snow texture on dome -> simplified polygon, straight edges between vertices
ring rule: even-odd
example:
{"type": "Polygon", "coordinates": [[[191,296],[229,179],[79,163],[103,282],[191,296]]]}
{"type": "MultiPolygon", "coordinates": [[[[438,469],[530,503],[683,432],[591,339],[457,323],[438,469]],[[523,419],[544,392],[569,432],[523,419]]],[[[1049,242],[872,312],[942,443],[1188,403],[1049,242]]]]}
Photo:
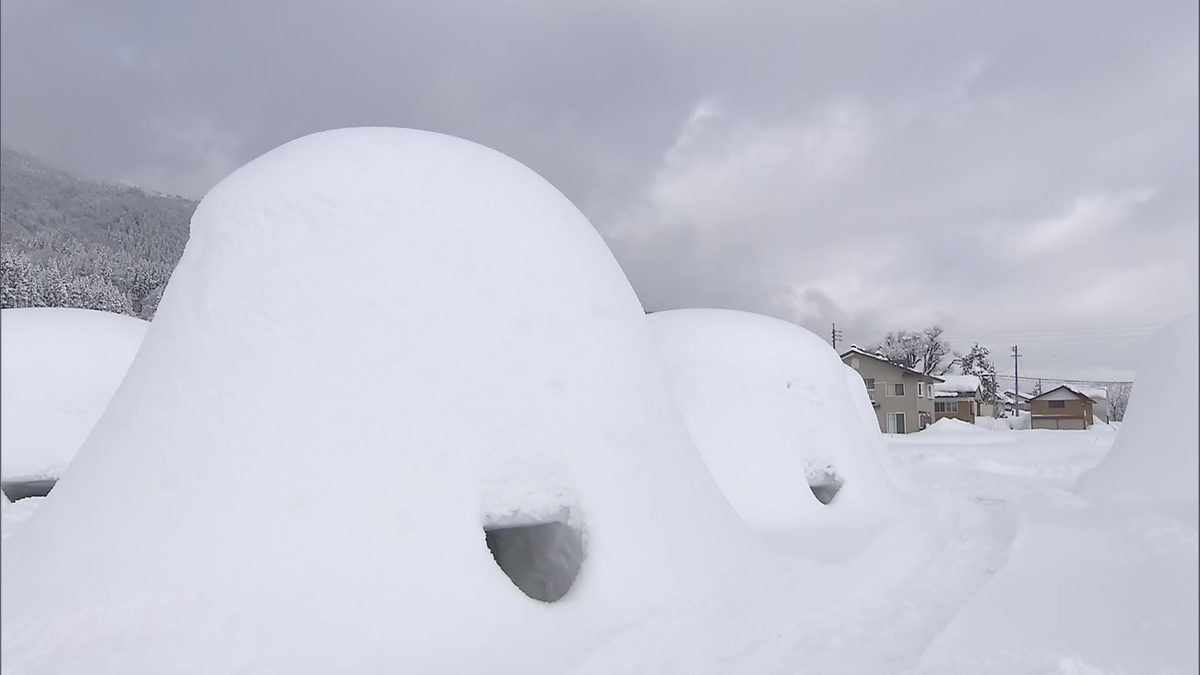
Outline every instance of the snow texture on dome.
{"type": "Polygon", "coordinates": [[[123,315],[82,309],[46,308],[23,308],[0,310],[0,442],[0,479],[5,483],[59,478],[102,414],[134,358],[147,330],[148,322],[123,315]]]}
{"type": "Polygon", "coordinates": [[[639,300],[603,240],[569,200],[527,167],[495,151],[457,138],[416,130],[361,128],[318,133],[283,145],[234,172],[204,197],[193,217],[190,240],[129,374],[67,474],[30,523],[3,549],[3,662],[42,673],[451,672],[554,670],[607,633],[738,568],[757,541],[722,497],[688,435],[639,300]],[[545,544],[550,566],[579,564],[578,573],[539,579],[536,565],[505,575],[492,556],[521,561],[507,549],[493,555],[484,529],[557,524],[495,545],[545,544]],[[547,592],[570,588],[557,604],[532,600],[513,583],[547,592]]]}
{"type": "Polygon", "coordinates": [[[1200,417],[1195,399],[1196,378],[1200,369],[1198,326],[1198,313],[1192,313],[1163,326],[1148,342],[1143,351],[1145,355],[1138,367],[1124,418],[1108,455],[1095,468],[1081,476],[1076,486],[1076,492],[1089,499],[1129,499],[1150,501],[1193,502],[1200,500],[1200,460],[1200,417]]]}
{"type": "Polygon", "coordinates": [[[873,403],[867,390],[861,372],[844,363],[843,368],[850,397],[863,427],[867,444],[877,458],[894,485],[903,492],[912,492],[915,488],[908,476],[900,470],[890,455],[883,436],[873,403]]]}
{"type": "Polygon", "coordinates": [[[730,502],[748,524],[761,529],[779,529],[860,519],[885,520],[894,515],[899,494],[876,454],[882,449],[866,431],[860,405],[850,393],[846,367],[828,344],[800,326],[764,316],[731,310],[689,309],[657,312],[648,316],[657,340],[669,364],[678,402],[702,456],[730,502]]]}

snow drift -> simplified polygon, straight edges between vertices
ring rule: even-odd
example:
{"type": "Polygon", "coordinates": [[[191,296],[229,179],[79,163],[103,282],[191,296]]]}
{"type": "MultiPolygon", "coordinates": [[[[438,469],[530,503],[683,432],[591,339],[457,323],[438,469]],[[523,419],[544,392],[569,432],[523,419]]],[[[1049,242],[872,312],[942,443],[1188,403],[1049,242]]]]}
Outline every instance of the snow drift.
{"type": "Polygon", "coordinates": [[[987,433],[990,429],[954,418],[947,417],[940,419],[927,427],[921,433],[927,435],[973,433],[987,433]]]}
{"type": "Polygon", "coordinates": [[[124,376],[143,339],[149,323],[132,317],[90,310],[54,308],[25,308],[0,310],[0,437],[0,479],[4,484],[58,479],[98,420],[124,376]]]}
{"type": "Polygon", "coordinates": [[[667,359],[678,402],[702,456],[727,497],[746,522],[757,528],[778,529],[864,517],[885,519],[894,514],[898,495],[878,456],[882,449],[876,423],[874,438],[866,432],[861,406],[851,394],[846,367],[827,343],[799,326],[765,316],[731,310],[689,309],[653,313],[649,317],[657,342],[667,359]]]}
{"type": "Polygon", "coordinates": [[[1200,447],[1198,411],[1194,394],[1200,364],[1197,313],[1193,313],[1163,326],[1142,350],[1146,356],[1139,365],[1125,415],[1108,456],[1091,471],[1081,476],[1076,487],[1076,493],[1091,499],[1110,497],[1168,501],[1195,502],[1200,500],[1200,486],[1198,482],[1200,447]]]}
{"type": "Polygon", "coordinates": [[[206,195],[193,216],[190,240],[129,374],[54,494],[3,552],[3,662],[42,673],[449,672],[556,670],[603,635],[737,567],[756,541],[724,500],[689,438],[639,301],[602,239],[575,206],[537,174],[498,152],[456,138],[412,130],[364,128],[319,133],[285,144],[236,171],[206,195]],[[531,599],[521,589],[550,598],[568,586],[556,604],[531,599]]]}

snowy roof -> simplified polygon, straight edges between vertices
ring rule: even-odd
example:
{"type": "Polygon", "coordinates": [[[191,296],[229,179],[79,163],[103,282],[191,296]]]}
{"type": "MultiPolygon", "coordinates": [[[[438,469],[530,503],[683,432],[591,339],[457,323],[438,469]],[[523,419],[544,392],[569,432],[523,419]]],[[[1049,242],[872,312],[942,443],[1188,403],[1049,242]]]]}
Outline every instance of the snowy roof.
{"type": "Polygon", "coordinates": [[[1107,398],[1107,389],[1103,387],[1071,385],[1068,385],[1074,390],[1082,394],[1087,396],[1095,401],[1106,400],[1107,398]]]}
{"type": "MultiPolygon", "coordinates": [[[[1020,392],[1018,395],[1022,398],[1028,400],[1035,398],[1036,394],[1029,392],[1020,392]]],[[[1012,399],[1016,392],[1012,389],[1006,389],[1003,393],[1006,398],[1012,399]]]]}
{"type": "Polygon", "coordinates": [[[1073,385],[1061,384],[1057,386],[1046,390],[1034,398],[1040,398],[1058,390],[1064,389],[1073,393],[1078,397],[1093,400],[1090,396],[1073,385]]]}
{"type": "Polygon", "coordinates": [[[982,385],[980,378],[974,375],[942,375],[943,382],[933,384],[934,396],[949,396],[973,394],[979,391],[982,385]]]}
{"type": "Polygon", "coordinates": [[[866,351],[852,344],[848,350],[839,355],[844,362],[846,357],[853,354],[867,357],[893,366],[909,373],[933,382],[943,382],[941,378],[917,371],[891,361],[885,358],[883,354],[878,352],[873,354],[866,351]]]}
{"type": "Polygon", "coordinates": [[[191,673],[470,672],[561,672],[600,635],[612,633],[756,563],[763,547],[722,495],[688,433],[648,320],[624,272],[596,230],[564,195],[532,170],[495,150],[445,135],[405,129],[359,128],[317,133],[286,144],[234,171],[207,194],[195,210],[188,243],[129,371],[52,497],[3,549],[4,671],[158,673],[169,663],[191,673]],[[549,607],[533,594],[570,588],[564,602],[549,607]],[[472,649],[452,648],[469,634],[472,649]]]}

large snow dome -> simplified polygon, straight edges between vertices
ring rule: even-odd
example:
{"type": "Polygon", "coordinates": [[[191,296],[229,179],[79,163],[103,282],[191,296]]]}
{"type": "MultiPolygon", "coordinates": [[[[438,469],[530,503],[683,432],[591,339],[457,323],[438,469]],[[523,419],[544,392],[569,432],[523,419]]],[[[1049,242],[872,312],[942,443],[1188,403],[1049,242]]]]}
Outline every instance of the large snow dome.
{"type": "Polygon", "coordinates": [[[1155,501],[1196,502],[1200,497],[1198,478],[1200,471],[1200,417],[1194,395],[1200,364],[1200,337],[1197,312],[1163,326],[1148,343],[1142,353],[1146,355],[1139,365],[1125,415],[1109,453],[1095,468],[1081,476],[1076,487],[1076,492],[1089,498],[1127,498],[1155,501]]]}
{"type": "Polygon", "coordinates": [[[62,474],[98,420],[122,380],[143,339],[148,323],[137,318],[90,310],[54,308],[27,308],[0,310],[0,432],[0,479],[6,486],[53,481],[62,474]]]}
{"type": "Polygon", "coordinates": [[[139,353],[107,410],[53,495],[3,552],[3,662],[42,673],[103,672],[521,672],[559,669],[569,656],[646,612],[737,568],[754,541],[711,479],[683,424],[639,301],[598,233],[562,194],[520,163],[485,147],[435,133],[362,127],[315,134],[283,145],[238,170],[209,192],[194,213],[190,240],[139,353]]]}
{"type": "Polygon", "coordinates": [[[860,405],[851,392],[845,366],[828,344],[803,328],[774,318],[734,310],[690,309],[652,313],[649,320],[668,363],[681,409],[706,463],[727,497],[747,523],[762,529],[781,529],[865,519],[884,520],[894,515],[899,497],[878,456],[884,447],[866,431],[860,405]]]}

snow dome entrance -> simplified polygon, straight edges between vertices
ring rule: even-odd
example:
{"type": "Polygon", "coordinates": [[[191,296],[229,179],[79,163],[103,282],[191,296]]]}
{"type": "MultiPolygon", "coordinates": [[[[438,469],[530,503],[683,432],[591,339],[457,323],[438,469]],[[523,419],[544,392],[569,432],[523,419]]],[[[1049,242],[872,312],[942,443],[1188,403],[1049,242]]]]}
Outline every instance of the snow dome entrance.
{"type": "Polygon", "coordinates": [[[517,587],[529,597],[547,603],[558,601],[569,591],[579,571],[583,557],[583,547],[579,533],[565,523],[555,521],[542,523],[484,529],[487,544],[497,564],[517,587]]]}
{"type": "Polygon", "coordinates": [[[12,481],[3,483],[0,488],[9,499],[11,501],[16,501],[30,497],[43,497],[47,496],[56,483],[56,479],[39,479],[41,480],[19,481],[12,481]]]}
{"type": "Polygon", "coordinates": [[[824,505],[829,505],[843,485],[843,479],[830,468],[826,467],[821,469],[808,471],[807,483],[814,496],[824,505]]]}

